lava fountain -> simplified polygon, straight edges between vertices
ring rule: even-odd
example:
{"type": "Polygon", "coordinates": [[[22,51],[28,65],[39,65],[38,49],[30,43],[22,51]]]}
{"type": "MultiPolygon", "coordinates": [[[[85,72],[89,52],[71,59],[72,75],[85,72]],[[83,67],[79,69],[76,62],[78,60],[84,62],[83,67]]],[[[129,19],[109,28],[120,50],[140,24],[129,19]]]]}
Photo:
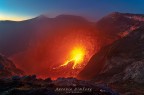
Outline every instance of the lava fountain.
{"type": "Polygon", "coordinates": [[[85,49],[82,47],[76,47],[73,49],[72,50],[69,55],[68,58],[64,64],[60,65],[61,66],[65,66],[69,64],[71,62],[73,62],[72,70],[73,69],[80,67],[81,67],[81,63],[84,61],[85,53],[85,49]]]}

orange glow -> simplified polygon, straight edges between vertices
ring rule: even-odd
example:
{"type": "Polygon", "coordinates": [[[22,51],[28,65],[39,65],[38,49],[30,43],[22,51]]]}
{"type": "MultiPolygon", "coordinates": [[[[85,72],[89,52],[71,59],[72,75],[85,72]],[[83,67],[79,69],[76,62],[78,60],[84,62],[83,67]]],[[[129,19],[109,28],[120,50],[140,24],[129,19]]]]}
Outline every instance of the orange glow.
{"type": "Polygon", "coordinates": [[[13,15],[5,14],[0,13],[0,20],[6,20],[19,21],[30,19],[32,17],[28,17],[24,16],[26,17],[22,16],[17,16],[13,15]]]}
{"type": "Polygon", "coordinates": [[[69,64],[69,63],[73,61],[74,63],[72,67],[72,69],[78,68],[76,67],[83,62],[85,54],[85,51],[83,47],[77,47],[73,49],[70,53],[68,60],[63,64],[60,66],[65,66],[69,64]]]}
{"type": "MultiPolygon", "coordinates": [[[[93,54],[99,49],[98,47],[97,40],[94,35],[96,35],[95,34],[85,27],[77,28],[73,28],[72,25],[66,27],[65,24],[62,27],[60,23],[56,24],[56,27],[59,26],[59,28],[57,28],[53,27],[56,32],[54,32],[51,34],[44,34],[51,30],[48,29],[44,30],[45,26],[44,27],[36,27],[35,31],[36,30],[38,30],[37,34],[35,34],[41,37],[37,39],[33,41],[32,41],[29,47],[26,51],[20,53],[13,56],[12,60],[16,63],[17,67],[18,67],[24,71],[29,75],[34,74],[35,74],[40,78],[45,78],[50,77],[54,79],[54,78],[63,77],[76,77],[79,73],[86,65],[93,54]],[[42,31],[43,30],[43,32],[38,32],[41,31],[42,31]]],[[[78,24],[81,25],[83,24],[78,24]]]]}

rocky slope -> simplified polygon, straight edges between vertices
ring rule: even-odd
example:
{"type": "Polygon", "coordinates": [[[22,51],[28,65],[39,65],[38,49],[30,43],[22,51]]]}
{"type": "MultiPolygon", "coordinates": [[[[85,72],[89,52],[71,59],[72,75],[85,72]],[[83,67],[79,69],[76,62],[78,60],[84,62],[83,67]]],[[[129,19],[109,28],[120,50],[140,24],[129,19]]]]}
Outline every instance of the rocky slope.
{"type": "Polygon", "coordinates": [[[17,67],[13,64],[14,63],[5,57],[1,55],[0,56],[0,78],[8,78],[13,76],[18,75],[20,76],[24,74],[22,70],[21,72],[21,70],[16,68],[17,67]]]}
{"type": "Polygon", "coordinates": [[[99,31],[97,35],[99,35],[101,38],[98,40],[103,42],[101,42],[102,46],[105,46],[114,41],[125,36],[131,32],[132,31],[138,28],[144,24],[144,15],[142,14],[136,14],[124,13],[114,12],[104,17],[100,20],[97,22],[96,27],[98,31],[99,31]]]}
{"type": "Polygon", "coordinates": [[[144,39],[144,27],[141,27],[134,31],[133,31],[125,37],[124,37],[121,39],[116,41],[112,44],[102,49],[96,54],[93,56],[87,65],[80,74],[79,74],[81,78],[91,79],[104,81],[109,82],[117,82],[129,80],[133,80],[135,82],[140,83],[144,83],[144,73],[143,75],[144,67],[144,43],[143,45],[144,39]]]}

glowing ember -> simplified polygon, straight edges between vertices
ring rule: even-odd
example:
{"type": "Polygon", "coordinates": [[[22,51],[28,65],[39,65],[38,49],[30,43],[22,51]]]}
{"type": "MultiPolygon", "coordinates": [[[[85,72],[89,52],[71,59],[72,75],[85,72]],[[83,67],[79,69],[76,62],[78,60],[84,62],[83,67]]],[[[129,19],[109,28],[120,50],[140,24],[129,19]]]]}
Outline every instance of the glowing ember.
{"type": "Polygon", "coordinates": [[[65,66],[72,62],[74,62],[73,67],[72,65],[72,69],[78,68],[76,67],[78,66],[83,62],[85,54],[85,52],[84,48],[78,47],[76,48],[74,48],[70,53],[68,60],[63,64],[60,66],[65,66]]]}

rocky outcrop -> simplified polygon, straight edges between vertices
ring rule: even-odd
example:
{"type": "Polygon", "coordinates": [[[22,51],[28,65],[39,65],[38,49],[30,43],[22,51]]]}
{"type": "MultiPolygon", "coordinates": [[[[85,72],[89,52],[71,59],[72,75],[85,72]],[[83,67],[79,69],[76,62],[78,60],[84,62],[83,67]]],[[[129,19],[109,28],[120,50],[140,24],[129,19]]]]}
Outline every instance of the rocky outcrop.
{"type": "Polygon", "coordinates": [[[14,78],[12,78],[5,80],[0,79],[0,94],[3,95],[119,95],[119,94],[111,89],[111,88],[104,84],[97,84],[93,82],[89,81],[78,80],[74,78],[59,78],[55,80],[52,81],[50,78],[48,78],[45,80],[35,78],[34,75],[32,76],[26,76],[14,78]]]}
{"type": "Polygon", "coordinates": [[[20,76],[24,74],[23,71],[19,70],[21,69],[16,68],[16,67],[13,63],[13,62],[8,59],[4,56],[0,55],[0,78],[7,78],[18,75],[20,76]]]}
{"type": "Polygon", "coordinates": [[[144,65],[144,59],[139,61],[133,62],[130,66],[126,66],[128,67],[124,70],[123,74],[124,72],[123,80],[131,79],[135,81],[136,82],[140,83],[144,83],[144,76],[143,71],[144,73],[144,67],[143,69],[144,65]]]}

